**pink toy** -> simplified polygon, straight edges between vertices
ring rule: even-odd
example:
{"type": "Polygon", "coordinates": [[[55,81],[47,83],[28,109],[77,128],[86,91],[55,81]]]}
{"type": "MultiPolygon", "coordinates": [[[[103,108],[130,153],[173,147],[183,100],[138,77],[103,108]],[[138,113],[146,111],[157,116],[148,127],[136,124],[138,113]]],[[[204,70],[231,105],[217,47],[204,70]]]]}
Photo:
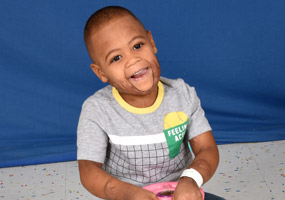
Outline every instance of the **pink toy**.
{"type": "MultiPolygon", "coordinates": [[[[172,196],[173,193],[177,184],[177,182],[164,182],[162,183],[158,183],[146,186],[143,188],[145,189],[155,193],[157,196],[159,200],[171,200],[172,196]]],[[[202,192],[203,200],[204,198],[204,192],[200,187],[201,194],[202,192]]]]}

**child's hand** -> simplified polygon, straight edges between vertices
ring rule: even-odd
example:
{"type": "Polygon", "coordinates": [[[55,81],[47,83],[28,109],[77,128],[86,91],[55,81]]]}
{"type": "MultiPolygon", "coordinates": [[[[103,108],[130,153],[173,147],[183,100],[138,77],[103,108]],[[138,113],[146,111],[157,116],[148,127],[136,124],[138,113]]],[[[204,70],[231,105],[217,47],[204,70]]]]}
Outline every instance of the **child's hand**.
{"type": "Polygon", "coordinates": [[[126,200],[158,200],[158,199],[155,193],[149,191],[138,187],[137,187],[130,189],[126,200]]]}
{"type": "Polygon", "coordinates": [[[179,181],[173,195],[172,200],[203,200],[203,197],[201,193],[199,188],[196,183],[193,179],[186,177],[184,177],[179,180],[179,181]]]}

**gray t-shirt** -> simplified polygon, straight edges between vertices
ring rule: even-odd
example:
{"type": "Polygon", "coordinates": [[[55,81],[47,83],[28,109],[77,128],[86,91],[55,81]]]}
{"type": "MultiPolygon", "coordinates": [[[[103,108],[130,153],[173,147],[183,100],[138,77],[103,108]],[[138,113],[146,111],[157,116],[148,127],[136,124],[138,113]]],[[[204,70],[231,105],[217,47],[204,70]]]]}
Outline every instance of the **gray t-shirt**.
{"type": "Polygon", "coordinates": [[[200,101],[196,94],[195,89],[187,84],[181,79],[174,80],[161,77],[159,84],[159,89],[158,96],[155,102],[151,107],[145,108],[136,108],[126,103],[121,97],[116,89],[109,85],[97,92],[86,100],[83,104],[78,126],[77,141],[78,150],[77,155],[77,160],[88,160],[103,163],[103,168],[113,176],[119,179],[142,187],[151,184],[159,182],[177,181],[183,170],[192,162],[193,158],[188,146],[188,141],[202,133],[211,130],[211,128],[200,105],[200,101]]]}

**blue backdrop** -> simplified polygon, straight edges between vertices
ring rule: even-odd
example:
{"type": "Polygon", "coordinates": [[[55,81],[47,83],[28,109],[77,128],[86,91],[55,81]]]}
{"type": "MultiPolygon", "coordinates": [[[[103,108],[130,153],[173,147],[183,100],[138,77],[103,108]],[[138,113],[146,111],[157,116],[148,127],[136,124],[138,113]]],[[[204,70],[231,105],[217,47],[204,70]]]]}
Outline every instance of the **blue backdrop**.
{"type": "Polygon", "coordinates": [[[183,77],[190,85],[195,86],[212,127],[214,135],[218,144],[241,142],[256,142],[285,139],[285,0],[214,0],[196,1],[192,0],[178,1],[111,1],[94,0],[66,1],[1,0],[0,7],[0,109],[0,167],[43,163],[72,160],[76,160],[76,128],[83,101],[104,85],[93,74],[89,66],[91,62],[83,43],[83,28],[88,17],[97,9],[107,5],[120,5],[128,8],[135,13],[152,32],[158,48],[158,57],[160,61],[163,76],[174,78],[183,77]]]}

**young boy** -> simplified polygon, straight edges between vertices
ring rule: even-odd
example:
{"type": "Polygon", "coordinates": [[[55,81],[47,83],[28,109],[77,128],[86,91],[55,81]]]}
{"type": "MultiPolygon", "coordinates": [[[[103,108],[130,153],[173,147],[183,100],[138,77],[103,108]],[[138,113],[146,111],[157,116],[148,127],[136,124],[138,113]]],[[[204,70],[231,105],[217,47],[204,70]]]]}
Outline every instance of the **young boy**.
{"type": "Polygon", "coordinates": [[[144,186],[160,182],[179,181],[172,198],[176,200],[195,199],[202,199],[199,187],[213,176],[219,161],[218,150],[209,125],[194,89],[180,79],[174,80],[160,77],[160,66],[156,56],[157,50],[151,32],[146,30],[141,22],[127,9],[113,6],[100,9],[91,16],[85,25],[84,37],[88,52],[93,62],[91,68],[101,81],[110,84],[87,99],[83,104],[78,126],[78,155],[80,176],[83,186],[91,193],[101,199],[132,200],[157,200],[156,194],[141,188],[144,186]],[[196,157],[193,158],[188,146],[188,140],[196,157]]]}

